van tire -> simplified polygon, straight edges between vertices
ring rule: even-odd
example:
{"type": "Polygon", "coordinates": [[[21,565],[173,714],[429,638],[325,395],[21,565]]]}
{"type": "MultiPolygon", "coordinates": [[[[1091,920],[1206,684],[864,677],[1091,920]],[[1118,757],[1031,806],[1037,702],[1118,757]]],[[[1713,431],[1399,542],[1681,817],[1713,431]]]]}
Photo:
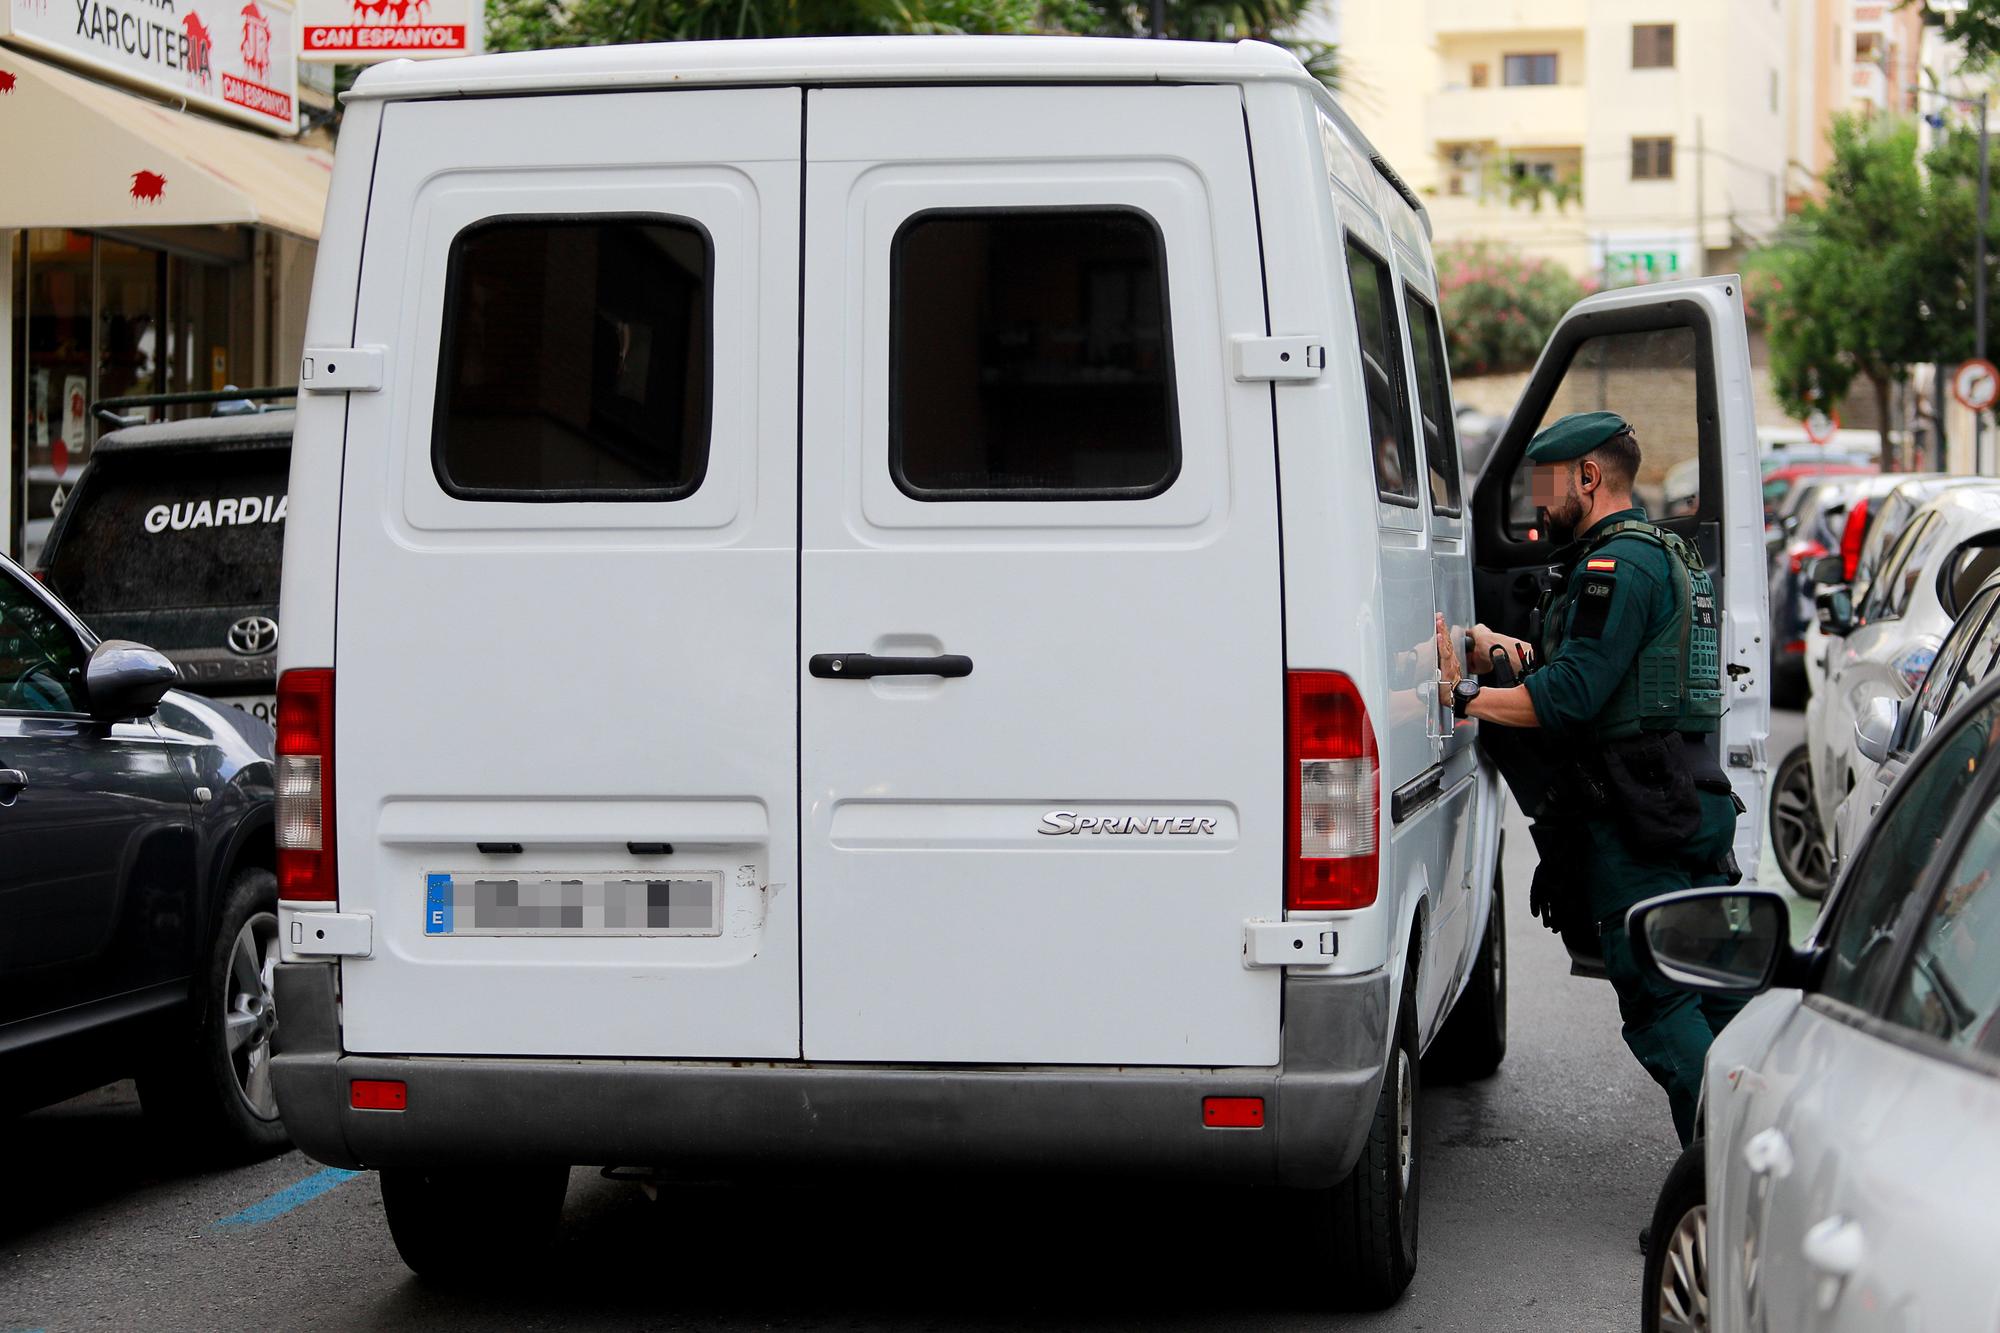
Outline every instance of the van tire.
{"type": "Polygon", "coordinates": [[[1486,931],[1462,993],[1425,1057],[1426,1072],[1443,1082],[1458,1082],[1484,1079],[1495,1073],[1505,1057],[1507,1042],[1506,952],[1503,881],[1497,863],[1486,931]]]}
{"type": "Polygon", "coordinates": [[[1329,1190],[1301,1191],[1293,1201],[1300,1214],[1296,1232],[1310,1247],[1301,1269],[1308,1274],[1313,1297],[1350,1310],[1383,1310],[1395,1304],[1412,1279],[1416,1268],[1421,1177],[1420,1118],[1421,1066],[1415,1000],[1416,957],[1412,958],[1400,1004],[1395,1037],[1361,1156],[1347,1179],[1329,1190]]]}
{"type": "Polygon", "coordinates": [[[385,1217],[396,1249],[408,1268],[430,1282],[516,1281],[533,1270],[531,1255],[555,1239],[568,1184],[568,1167],[540,1165],[526,1167],[497,1165],[483,1170],[436,1171],[419,1168],[384,1168],[379,1175],[385,1217]]]}
{"type": "Polygon", "coordinates": [[[276,1036],[276,1014],[271,995],[271,975],[277,959],[276,878],[271,870],[253,866],[237,871],[214,914],[209,945],[196,975],[186,1023],[139,1073],[136,1084],[147,1119],[176,1144],[206,1158],[236,1161],[266,1156],[288,1145],[289,1139],[271,1096],[269,1062],[276,1036]],[[230,1045],[232,1028],[247,1028],[236,1048],[230,1045]]]}

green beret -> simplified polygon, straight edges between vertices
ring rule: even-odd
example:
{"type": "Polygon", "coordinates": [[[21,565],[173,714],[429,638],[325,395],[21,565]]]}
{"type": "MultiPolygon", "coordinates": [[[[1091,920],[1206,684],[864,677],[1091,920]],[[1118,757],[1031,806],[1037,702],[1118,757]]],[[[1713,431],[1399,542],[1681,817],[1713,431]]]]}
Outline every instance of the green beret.
{"type": "Polygon", "coordinates": [[[1607,411],[1566,414],[1535,436],[1526,452],[1527,460],[1537,464],[1555,463],[1579,458],[1595,449],[1614,436],[1630,429],[1629,424],[1618,414],[1607,411]]]}

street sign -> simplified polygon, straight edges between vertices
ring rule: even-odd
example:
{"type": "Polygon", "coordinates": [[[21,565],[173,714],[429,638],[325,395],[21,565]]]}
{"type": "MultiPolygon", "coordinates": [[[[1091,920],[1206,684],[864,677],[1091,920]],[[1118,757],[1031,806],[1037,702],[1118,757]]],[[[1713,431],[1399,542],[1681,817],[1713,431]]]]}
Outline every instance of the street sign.
{"type": "Polygon", "coordinates": [[[1983,412],[1994,406],[1996,399],[2000,399],[2000,372],[1990,360],[1970,359],[1960,364],[1952,373],[1951,390],[1954,397],[1961,405],[1975,412],[1983,412]]]}
{"type": "Polygon", "coordinates": [[[1803,418],[1802,425],[1809,440],[1816,445],[1824,445],[1830,442],[1838,433],[1840,426],[1837,412],[1831,415],[1816,411],[1803,418]]]}

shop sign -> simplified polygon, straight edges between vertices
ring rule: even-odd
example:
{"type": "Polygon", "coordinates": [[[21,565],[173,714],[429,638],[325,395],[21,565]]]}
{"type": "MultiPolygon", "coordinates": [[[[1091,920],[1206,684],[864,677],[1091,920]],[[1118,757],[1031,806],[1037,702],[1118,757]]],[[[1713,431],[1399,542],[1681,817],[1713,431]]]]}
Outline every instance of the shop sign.
{"type": "Polygon", "coordinates": [[[1607,250],[1604,257],[1605,282],[1607,286],[1619,286],[1673,279],[1680,275],[1680,255],[1678,250],[1607,250]]]}
{"type": "Polygon", "coordinates": [[[302,59],[309,62],[361,64],[396,58],[477,54],[483,50],[484,0],[301,0],[302,59]]]}
{"type": "Polygon", "coordinates": [[[294,16],[290,0],[0,0],[0,36],[12,43],[187,102],[228,117],[287,134],[297,130],[297,75],[294,16]]]}

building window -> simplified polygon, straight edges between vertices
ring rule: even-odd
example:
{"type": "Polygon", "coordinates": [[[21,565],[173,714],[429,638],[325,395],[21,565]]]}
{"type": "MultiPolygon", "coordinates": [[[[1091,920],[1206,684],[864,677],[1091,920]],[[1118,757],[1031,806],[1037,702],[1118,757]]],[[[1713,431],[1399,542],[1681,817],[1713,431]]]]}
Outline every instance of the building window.
{"type": "Polygon", "coordinates": [[[1631,179],[1636,180],[1670,180],[1674,178],[1674,141],[1672,137],[1634,137],[1632,141],[1632,164],[1631,179]]]}
{"type": "Polygon", "coordinates": [[[434,469],[444,490],[460,499],[541,502],[677,500],[695,491],[705,473],[709,450],[712,250],[706,231],[686,220],[624,216],[568,218],[507,217],[471,226],[454,239],[450,254],[432,444],[434,469]]]}
{"type": "Polygon", "coordinates": [[[1485,88],[1489,86],[1490,80],[1490,68],[1488,62],[1474,62],[1470,65],[1469,76],[1469,85],[1474,88],[1485,88]]]}
{"type": "Polygon", "coordinates": [[[1508,86],[1554,85],[1557,81],[1557,53],[1523,53],[1503,55],[1503,83],[1508,86]]]}
{"type": "Polygon", "coordinates": [[[1675,28],[1673,24],[1639,24],[1632,28],[1632,65],[1633,69],[1672,68],[1675,64],[1675,28]]]}
{"type": "Polygon", "coordinates": [[[893,243],[890,267],[889,466],[899,489],[917,500],[1131,500],[1157,495],[1171,486],[1181,466],[1163,235],[1152,218],[1132,208],[961,210],[921,213],[903,223],[893,243]]]}

